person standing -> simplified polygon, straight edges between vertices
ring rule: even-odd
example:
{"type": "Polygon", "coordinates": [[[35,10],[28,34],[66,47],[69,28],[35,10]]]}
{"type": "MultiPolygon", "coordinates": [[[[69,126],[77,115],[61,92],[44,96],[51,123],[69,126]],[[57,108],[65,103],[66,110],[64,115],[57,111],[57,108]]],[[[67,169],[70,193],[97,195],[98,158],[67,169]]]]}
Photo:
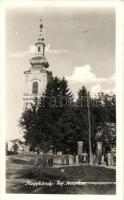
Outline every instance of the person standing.
{"type": "Polygon", "coordinates": [[[76,153],[74,153],[73,158],[73,164],[76,164],[76,153]]]}
{"type": "Polygon", "coordinates": [[[104,160],[106,164],[107,167],[108,165],[108,161],[107,152],[104,156],[104,160]]]}
{"type": "Polygon", "coordinates": [[[48,158],[49,156],[48,160],[48,164],[51,168],[53,165],[53,158],[52,151],[51,149],[48,153],[48,158]]]}
{"type": "Polygon", "coordinates": [[[61,161],[61,165],[64,165],[64,155],[62,153],[61,161]]]}
{"type": "Polygon", "coordinates": [[[112,159],[111,152],[108,152],[107,156],[108,160],[108,165],[109,167],[112,163],[112,159]]]}
{"type": "Polygon", "coordinates": [[[96,155],[94,153],[93,158],[93,165],[96,165],[96,155]]]}
{"type": "Polygon", "coordinates": [[[66,165],[69,165],[69,155],[67,153],[66,158],[66,165]]]}

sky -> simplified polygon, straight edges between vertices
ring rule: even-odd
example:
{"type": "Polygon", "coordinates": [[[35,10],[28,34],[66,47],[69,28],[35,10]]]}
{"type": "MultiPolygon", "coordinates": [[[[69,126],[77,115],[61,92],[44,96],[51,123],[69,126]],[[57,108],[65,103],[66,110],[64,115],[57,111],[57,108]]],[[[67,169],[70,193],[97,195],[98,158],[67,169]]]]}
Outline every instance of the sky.
{"type": "Polygon", "coordinates": [[[61,7],[57,8],[53,7],[44,7],[40,8],[36,7],[34,8],[8,8],[6,11],[6,34],[5,38],[6,56],[6,122],[6,135],[8,139],[20,138],[22,135],[19,130],[18,121],[23,110],[23,96],[25,89],[25,82],[24,71],[30,68],[29,59],[34,56],[34,45],[37,40],[39,33],[39,20],[42,16],[44,26],[43,31],[46,44],[46,52],[45,54],[50,66],[48,70],[52,71],[54,76],[62,77],[64,76],[68,81],[69,86],[76,98],[79,89],[84,85],[90,92],[92,96],[101,91],[106,93],[115,92],[115,12],[114,8],[76,7],[61,7]]]}

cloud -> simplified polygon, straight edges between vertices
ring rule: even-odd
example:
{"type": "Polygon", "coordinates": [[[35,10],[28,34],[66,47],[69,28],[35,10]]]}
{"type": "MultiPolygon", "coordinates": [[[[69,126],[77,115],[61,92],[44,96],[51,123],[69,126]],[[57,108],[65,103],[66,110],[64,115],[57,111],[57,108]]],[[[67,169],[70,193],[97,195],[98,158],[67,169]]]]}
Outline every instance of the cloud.
{"type": "Polygon", "coordinates": [[[101,92],[102,89],[100,84],[98,84],[94,85],[91,89],[93,94],[95,94],[99,92],[101,92]]]}
{"type": "Polygon", "coordinates": [[[29,53],[35,53],[36,48],[35,45],[30,45],[29,48],[29,53]]]}
{"type": "MultiPolygon", "coordinates": [[[[35,54],[36,49],[35,45],[30,45],[28,49],[28,50],[20,52],[17,52],[9,53],[9,57],[14,58],[21,58],[27,56],[29,56],[35,54]]],[[[63,49],[58,50],[56,49],[51,49],[51,45],[49,43],[47,46],[46,44],[45,52],[50,53],[57,53],[55,54],[60,53],[69,53],[69,50],[63,49]]]]}
{"type": "Polygon", "coordinates": [[[111,88],[103,90],[104,93],[111,94],[116,94],[116,88],[114,87],[112,88],[111,88]]]}
{"type": "Polygon", "coordinates": [[[9,53],[9,57],[14,58],[20,58],[31,55],[31,54],[35,53],[35,45],[30,45],[28,50],[27,51],[17,52],[9,53]]]}
{"type": "Polygon", "coordinates": [[[95,83],[107,81],[106,80],[105,78],[100,78],[96,77],[96,76],[95,74],[91,72],[91,66],[89,65],[84,65],[86,66],[82,66],[76,67],[72,75],[70,76],[66,76],[66,79],[70,81],[75,81],[85,83],[95,83]]]}
{"type": "Polygon", "coordinates": [[[116,93],[116,89],[117,88],[113,87],[106,89],[102,88],[100,84],[96,84],[92,86],[91,89],[91,94],[93,97],[97,95],[99,93],[97,92],[102,92],[108,94],[110,94],[111,95],[116,93]]]}
{"type": "Polygon", "coordinates": [[[50,44],[47,44],[45,50],[45,52],[50,53],[57,53],[55,54],[60,53],[69,53],[69,50],[65,49],[52,49],[50,44]]]}
{"type": "Polygon", "coordinates": [[[26,56],[30,53],[27,51],[23,51],[25,52],[19,52],[9,53],[9,57],[14,58],[21,58],[26,56]]]}
{"type": "Polygon", "coordinates": [[[115,73],[113,74],[112,75],[109,79],[111,81],[115,81],[116,80],[116,76],[115,73]]]}

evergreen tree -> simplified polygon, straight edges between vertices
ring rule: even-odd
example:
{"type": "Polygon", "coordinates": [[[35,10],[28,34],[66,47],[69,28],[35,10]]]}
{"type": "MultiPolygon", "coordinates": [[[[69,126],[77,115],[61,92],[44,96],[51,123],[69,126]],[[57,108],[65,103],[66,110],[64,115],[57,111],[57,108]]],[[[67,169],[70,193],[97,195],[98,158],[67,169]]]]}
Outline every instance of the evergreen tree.
{"type": "MultiPolygon", "coordinates": [[[[43,95],[40,99],[35,98],[33,103],[28,107],[23,112],[19,122],[24,131],[24,135],[26,143],[30,144],[32,149],[39,145],[41,149],[46,152],[47,152],[52,144],[57,150],[61,150],[64,152],[77,152],[77,141],[84,141],[84,150],[88,152],[89,148],[88,137],[89,139],[88,131],[89,127],[88,122],[88,100],[87,102],[88,95],[88,91],[84,86],[79,90],[78,94],[78,98],[76,102],[74,102],[73,96],[68,86],[67,82],[64,78],[60,79],[57,77],[52,77],[51,81],[47,85],[46,89],[43,95]]],[[[90,101],[91,127],[91,133],[92,149],[94,153],[96,148],[97,136],[98,128],[101,127],[103,131],[101,139],[104,144],[104,146],[111,143],[115,143],[115,137],[113,137],[112,142],[110,138],[112,134],[110,128],[108,132],[108,126],[105,124],[116,123],[116,105],[115,107],[116,100],[115,95],[110,95],[102,93],[98,93],[95,99],[90,97],[90,101]],[[105,142],[108,140],[108,143],[105,142]]]]}
{"type": "Polygon", "coordinates": [[[78,116],[79,126],[78,130],[80,134],[79,140],[83,141],[84,143],[84,151],[87,151],[87,153],[89,148],[88,147],[88,91],[85,86],[81,86],[83,87],[79,90],[78,94],[77,103],[76,115],[78,116]]]}
{"type": "MultiPolygon", "coordinates": [[[[20,125],[24,130],[24,136],[26,140],[27,143],[34,147],[39,146],[43,149],[46,148],[45,151],[47,151],[51,144],[55,146],[57,149],[60,145],[61,139],[60,139],[62,136],[58,126],[57,127],[57,122],[62,115],[66,112],[66,109],[73,100],[73,96],[68,86],[67,82],[64,78],[60,79],[56,77],[52,77],[51,81],[47,84],[46,90],[43,96],[42,96],[39,101],[36,97],[34,103],[30,104],[30,108],[25,109],[20,120],[20,125]]],[[[63,125],[66,126],[66,124],[63,125]]]]}

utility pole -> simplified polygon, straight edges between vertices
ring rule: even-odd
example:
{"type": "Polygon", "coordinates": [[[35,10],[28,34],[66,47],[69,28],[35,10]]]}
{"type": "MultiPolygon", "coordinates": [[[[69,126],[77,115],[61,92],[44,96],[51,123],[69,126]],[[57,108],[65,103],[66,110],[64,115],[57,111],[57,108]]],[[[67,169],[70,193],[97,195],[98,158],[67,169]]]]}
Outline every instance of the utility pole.
{"type": "Polygon", "coordinates": [[[88,113],[88,126],[89,140],[89,164],[92,164],[92,153],[91,140],[91,118],[90,105],[90,94],[88,91],[87,99],[88,113]]]}

